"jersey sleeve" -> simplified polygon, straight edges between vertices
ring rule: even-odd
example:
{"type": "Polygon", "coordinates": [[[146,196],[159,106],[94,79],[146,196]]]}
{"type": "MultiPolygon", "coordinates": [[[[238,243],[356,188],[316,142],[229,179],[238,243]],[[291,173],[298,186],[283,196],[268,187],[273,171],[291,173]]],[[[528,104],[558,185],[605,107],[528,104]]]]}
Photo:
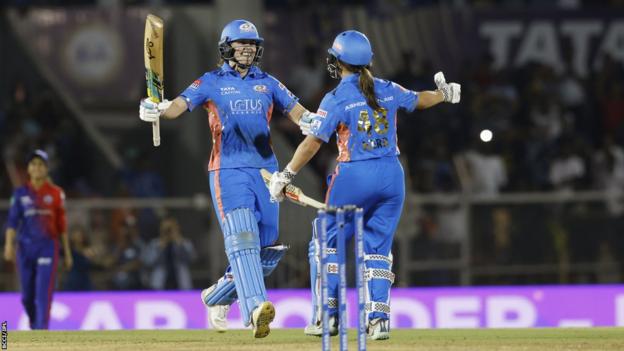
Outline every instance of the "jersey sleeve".
{"type": "Polygon", "coordinates": [[[414,91],[405,88],[399,84],[392,82],[393,95],[395,96],[397,103],[398,107],[410,112],[414,111],[417,105],[418,99],[418,94],[414,91]]]}
{"type": "Polygon", "coordinates": [[[209,99],[210,76],[208,74],[204,74],[203,76],[197,79],[184,90],[180,95],[186,102],[188,110],[192,111],[195,107],[203,105],[205,101],[209,99]]]}
{"type": "Polygon", "coordinates": [[[59,234],[65,233],[67,230],[67,223],[65,205],[65,194],[63,190],[59,188],[58,198],[58,202],[56,212],[57,210],[56,218],[57,224],[56,222],[57,229],[59,234]]]}
{"type": "Polygon", "coordinates": [[[269,75],[269,79],[271,87],[272,92],[273,100],[281,110],[285,113],[290,112],[297,103],[299,99],[283,84],[273,76],[269,75]]]}
{"type": "Polygon", "coordinates": [[[7,223],[7,228],[17,229],[20,223],[20,220],[23,216],[22,212],[22,208],[19,201],[19,195],[16,190],[13,194],[10,200],[10,205],[7,223]]]}
{"type": "Polygon", "coordinates": [[[332,95],[327,94],[322,101],[312,123],[311,134],[327,143],[335,131],[340,121],[340,117],[336,102],[332,95]]]}

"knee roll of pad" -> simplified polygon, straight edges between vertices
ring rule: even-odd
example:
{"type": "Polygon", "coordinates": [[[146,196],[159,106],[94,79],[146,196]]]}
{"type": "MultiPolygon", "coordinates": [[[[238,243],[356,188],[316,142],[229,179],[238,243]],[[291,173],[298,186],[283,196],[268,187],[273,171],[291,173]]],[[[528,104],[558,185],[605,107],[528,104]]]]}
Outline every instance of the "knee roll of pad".
{"type": "Polygon", "coordinates": [[[226,253],[231,266],[237,293],[239,300],[241,312],[245,326],[251,323],[251,313],[255,307],[266,300],[266,291],[264,283],[263,271],[260,260],[260,245],[258,225],[253,211],[246,208],[240,208],[226,214],[224,222],[224,236],[226,253]]]}

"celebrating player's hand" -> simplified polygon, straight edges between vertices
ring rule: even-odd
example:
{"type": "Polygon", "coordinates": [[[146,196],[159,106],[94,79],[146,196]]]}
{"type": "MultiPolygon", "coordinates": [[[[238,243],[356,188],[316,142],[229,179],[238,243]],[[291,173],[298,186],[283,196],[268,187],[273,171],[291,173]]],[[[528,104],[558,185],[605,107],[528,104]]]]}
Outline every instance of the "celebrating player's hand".
{"type": "Polygon", "coordinates": [[[284,188],[289,184],[290,184],[296,173],[287,167],[281,172],[274,172],[270,180],[269,189],[270,194],[272,202],[280,202],[284,200],[284,188]]]}
{"type": "Polygon", "coordinates": [[[434,79],[436,85],[439,90],[443,93],[445,102],[455,103],[459,103],[461,98],[461,85],[457,83],[447,83],[444,76],[443,72],[439,72],[435,74],[434,79]]]}
{"type": "Polygon", "coordinates": [[[146,122],[156,122],[164,111],[167,110],[172,103],[171,101],[165,100],[163,102],[157,103],[153,102],[150,98],[141,99],[139,113],[140,119],[146,122]]]}
{"type": "Polygon", "coordinates": [[[307,111],[302,114],[302,115],[299,121],[299,126],[301,131],[303,135],[307,135],[306,136],[311,134],[312,124],[315,114],[308,111],[307,111]]]}

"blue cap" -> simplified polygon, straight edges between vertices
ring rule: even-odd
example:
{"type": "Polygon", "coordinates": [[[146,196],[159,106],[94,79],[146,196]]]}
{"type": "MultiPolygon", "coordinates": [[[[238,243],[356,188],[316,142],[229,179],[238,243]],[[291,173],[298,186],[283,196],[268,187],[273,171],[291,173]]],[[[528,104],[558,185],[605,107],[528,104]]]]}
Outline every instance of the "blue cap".
{"type": "Polygon", "coordinates": [[[339,60],[345,63],[355,66],[365,66],[370,64],[373,56],[372,48],[369,40],[363,33],[353,30],[349,30],[339,34],[335,39],[330,49],[328,49],[328,53],[334,56],[339,60]]]}
{"type": "Polygon", "coordinates": [[[254,40],[258,42],[258,43],[262,43],[264,39],[260,37],[257,30],[255,26],[252,22],[243,19],[239,19],[229,22],[223,29],[219,43],[219,44],[230,43],[234,41],[241,40],[254,40]]]}
{"type": "Polygon", "coordinates": [[[44,162],[47,166],[49,159],[48,154],[44,151],[40,149],[36,149],[31,153],[30,154],[27,160],[28,163],[34,159],[35,158],[39,158],[44,161],[44,162]]]}

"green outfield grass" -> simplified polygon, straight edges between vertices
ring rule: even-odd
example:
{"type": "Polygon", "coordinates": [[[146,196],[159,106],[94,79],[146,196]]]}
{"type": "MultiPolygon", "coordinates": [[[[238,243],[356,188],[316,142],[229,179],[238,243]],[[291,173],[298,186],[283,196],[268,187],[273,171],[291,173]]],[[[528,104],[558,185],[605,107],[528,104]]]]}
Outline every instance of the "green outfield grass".
{"type": "MultiPolygon", "coordinates": [[[[320,350],[320,339],[303,335],[302,330],[296,329],[274,330],[266,339],[253,339],[249,330],[236,330],[221,334],[211,330],[125,331],[88,331],[70,332],[48,331],[8,331],[8,350],[76,350],[80,351],[97,350],[126,350],[141,351],[164,350],[216,350],[291,351],[320,350]]],[[[545,350],[549,351],[570,350],[624,350],[624,328],[589,328],[585,329],[533,329],[425,330],[392,330],[390,341],[368,341],[368,350],[506,350],[545,350]]],[[[355,330],[350,330],[350,349],[355,351],[355,330]]],[[[333,349],[337,349],[337,338],[332,338],[333,349]]]]}

